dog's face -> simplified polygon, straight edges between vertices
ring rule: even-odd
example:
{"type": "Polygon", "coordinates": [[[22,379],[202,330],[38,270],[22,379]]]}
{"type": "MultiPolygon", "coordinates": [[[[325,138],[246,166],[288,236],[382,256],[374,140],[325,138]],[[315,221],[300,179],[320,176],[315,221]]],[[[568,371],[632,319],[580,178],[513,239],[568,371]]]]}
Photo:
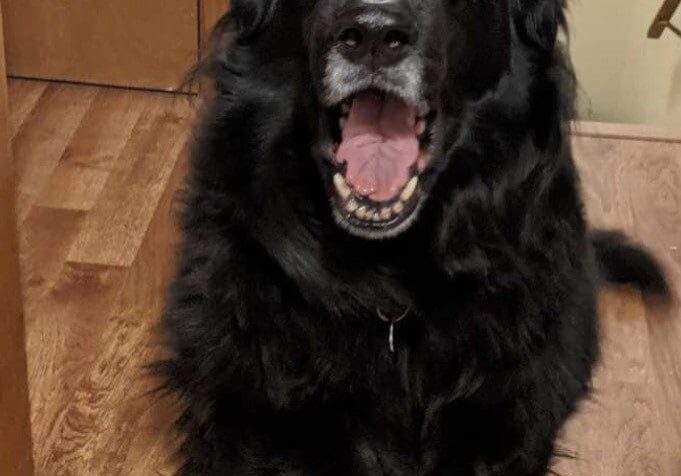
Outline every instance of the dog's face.
{"type": "MultiPolygon", "coordinates": [[[[312,75],[319,101],[324,109],[317,134],[324,173],[328,181],[334,215],[338,223],[350,233],[364,238],[377,239],[393,237],[408,229],[415,221],[446,159],[446,129],[458,121],[465,100],[481,87],[472,87],[463,70],[469,69],[473,57],[486,72],[492,69],[495,80],[508,63],[508,20],[506,0],[485,1],[427,0],[319,0],[309,16],[307,37],[312,75]]],[[[491,78],[477,78],[489,83],[491,78]]]]}
{"type": "Polygon", "coordinates": [[[342,228],[353,235],[368,239],[382,239],[394,237],[407,230],[416,220],[440,174],[450,166],[450,155],[467,105],[491,89],[510,68],[512,43],[517,34],[513,21],[534,27],[519,32],[544,49],[551,49],[557,26],[556,12],[562,9],[560,0],[241,0],[234,3],[234,16],[250,35],[257,29],[266,36],[268,28],[286,28],[299,37],[287,39],[301,44],[312,84],[305,88],[309,104],[307,122],[312,125],[311,148],[330,198],[335,219],[342,228]],[[278,17],[286,17],[285,21],[274,22],[278,17]],[[290,26],[299,22],[299,29],[290,26]],[[556,11],[546,11],[547,5],[556,11]]]}
{"type": "Polygon", "coordinates": [[[446,30],[447,19],[452,14],[441,0],[320,0],[308,19],[309,31],[307,37],[313,81],[322,112],[316,134],[317,148],[336,220],[348,232],[364,238],[388,238],[405,230],[415,221],[425,195],[420,175],[429,167],[434,155],[441,92],[446,69],[450,32],[446,30]]]}

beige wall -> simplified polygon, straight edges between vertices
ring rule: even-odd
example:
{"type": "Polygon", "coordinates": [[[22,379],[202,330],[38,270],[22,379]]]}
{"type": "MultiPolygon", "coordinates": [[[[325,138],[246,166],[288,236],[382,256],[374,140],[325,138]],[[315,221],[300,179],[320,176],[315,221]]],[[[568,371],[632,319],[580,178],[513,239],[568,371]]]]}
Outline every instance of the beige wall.
{"type": "MultiPolygon", "coordinates": [[[[615,122],[658,124],[681,128],[681,39],[667,30],[659,40],[647,40],[647,31],[663,0],[570,0],[571,38],[571,48],[580,86],[579,111],[582,119],[615,122]]],[[[681,25],[681,12],[677,12],[674,22],[681,25]]]]}

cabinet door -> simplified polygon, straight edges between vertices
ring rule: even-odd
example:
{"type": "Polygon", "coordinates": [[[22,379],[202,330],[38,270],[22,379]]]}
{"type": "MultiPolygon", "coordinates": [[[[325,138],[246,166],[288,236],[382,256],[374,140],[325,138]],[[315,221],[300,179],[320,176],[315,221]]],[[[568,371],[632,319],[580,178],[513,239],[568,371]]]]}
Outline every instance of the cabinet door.
{"type": "Polygon", "coordinates": [[[170,90],[176,89],[197,58],[200,38],[199,29],[199,1],[190,0],[1,0],[4,12],[8,74],[15,76],[170,90]]]}
{"type": "Polygon", "coordinates": [[[7,93],[5,78],[2,25],[0,22],[0,330],[0,475],[29,476],[33,475],[29,415],[29,404],[23,317],[21,305],[21,292],[19,284],[19,259],[15,225],[14,202],[15,192],[12,162],[10,158],[7,93]]]}
{"type": "Polygon", "coordinates": [[[208,37],[211,31],[219,19],[226,13],[229,8],[230,3],[229,0],[201,0],[201,9],[200,13],[201,21],[200,27],[201,31],[201,35],[204,39],[208,37]]]}

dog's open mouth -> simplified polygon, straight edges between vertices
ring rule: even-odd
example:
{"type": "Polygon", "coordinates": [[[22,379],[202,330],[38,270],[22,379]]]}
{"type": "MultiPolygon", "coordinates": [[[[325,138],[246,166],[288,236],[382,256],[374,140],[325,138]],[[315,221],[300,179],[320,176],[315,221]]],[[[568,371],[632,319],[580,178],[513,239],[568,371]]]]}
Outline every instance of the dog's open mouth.
{"type": "Polygon", "coordinates": [[[355,94],[330,110],[334,141],[333,161],[335,168],[333,180],[337,218],[349,229],[365,237],[374,238],[393,236],[405,228],[419,206],[421,192],[420,175],[427,167],[431,158],[431,128],[435,113],[419,110],[398,97],[376,90],[367,90],[355,94]]]}

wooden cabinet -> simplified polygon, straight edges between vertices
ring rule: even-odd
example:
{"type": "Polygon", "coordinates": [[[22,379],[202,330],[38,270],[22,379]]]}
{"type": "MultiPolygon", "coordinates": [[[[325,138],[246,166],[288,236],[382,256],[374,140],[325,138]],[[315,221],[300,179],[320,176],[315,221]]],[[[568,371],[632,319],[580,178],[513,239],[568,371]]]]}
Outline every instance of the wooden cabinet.
{"type": "Polygon", "coordinates": [[[224,0],[72,0],[3,0],[8,73],[12,76],[48,79],[163,90],[175,90],[180,86],[186,74],[197,60],[203,36],[226,10],[228,2],[224,0]]]}
{"type": "Polygon", "coordinates": [[[229,0],[200,0],[200,21],[199,25],[200,31],[200,36],[202,39],[206,39],[217,22],[229,8],[229,0]]]}
{"type": "MultiPolygon", "coordinates": [[[[14,205],[15,189],[12,162],[10,158],[7,91],[5,76],[2,24],[0,24],[0,475],[29,476],[33,474],[29,414],[29,405],[23,316],[21,303],[22,297],[19,281],[19,258],[16,234],[14,205]]],[[[0,5],[0,19],[2,14],[0,5]]]]}

